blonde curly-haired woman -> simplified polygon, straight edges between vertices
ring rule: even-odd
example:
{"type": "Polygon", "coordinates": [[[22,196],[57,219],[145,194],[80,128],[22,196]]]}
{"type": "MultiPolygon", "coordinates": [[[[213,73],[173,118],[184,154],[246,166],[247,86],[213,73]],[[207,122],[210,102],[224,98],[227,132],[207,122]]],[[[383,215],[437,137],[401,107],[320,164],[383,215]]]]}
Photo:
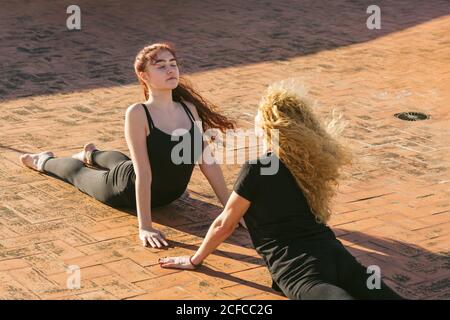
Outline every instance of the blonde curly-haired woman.
{"type": "Polygon", "coordinates": [[[266,154],[254,161],[247,161],[241,169],[232,193],[223,211],[212,224],[201,246],[193,256],[169,257],[158,260],[162,268],[194,269],[230,235],[243,216],[255,248],[262,257],[272,276],[274,289],[281,292],[290,299],[403,299],[379,279],[382,287],[369,290],[367,268],[360,264],[345,248],[326,224],[330,217],[330,201],[334,195],[341,167],[352,162],[351,152],[340,143],[338,137],[343,128],[343,122],[335,118],[324,128],[313,112],[312,103],[295,81],[286,81],[271,86],[260,104],[255,120],[255,132],[265,140],[266,154]],[[263,170],[273,167],[273,163],[279,163],[277,171],[273,174],[264,174],[263,170]]]}

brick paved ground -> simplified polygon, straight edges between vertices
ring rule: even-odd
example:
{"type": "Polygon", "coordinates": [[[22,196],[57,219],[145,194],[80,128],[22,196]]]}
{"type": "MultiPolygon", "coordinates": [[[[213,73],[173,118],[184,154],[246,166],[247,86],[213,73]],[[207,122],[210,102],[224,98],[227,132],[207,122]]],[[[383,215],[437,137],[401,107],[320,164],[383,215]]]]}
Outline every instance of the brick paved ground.
{"type": "MultiPolygon", "coordinates": [[[[183,68],[203,94],[222,107],[225,114],[237,119],[242,127],[250,127],[257,103],[268,83],[288,77],[295,77],[308,84],[312,96],[319,101],[318,114],[325,119],[331,107],[339,107],[351,123],[344,135],[360,160],[342,183],[334,203],[333,229],[350,251],[363,263],[379,265],[388,283],[405,296],[417,299],[450,299],[449,249],[450,245],[450,135],[449,130],[450,106],[450,7],[448,1],[378,1],[382,10],[382,30],[368,30],[365,25],[367,3],[361,1],[288,1],[183,1],[134,1],[132,5],[110,0],[107,6],[77,0],[82,10],[82,31],[65,30],[66,8],[57,1],[36,1],[21,5],[8,1],[2,2],[0,14],[0,97],[0,299],[285,299],[270,290],[270,277],[252,247],[248,234],[241,228],[207,260],[204,268],[196,272],[164,270],[157,265],[157,258],[164,255],[190,254],[196,250],[211,221],[211,215],[221,212],[218,202],[199,170],[195,171],[187,194],[167,208],[153,212],[157,225],[170,237],[173,248],[163,251],[142,247],[137,239],[137,217],[98,202],[61,181],[22,167],[17,160],[21,153],[51,150],[58,156],[69,156],[92,140],[102,149],[113,149],[128,153],[123,134],[124,113],[127,106],[142,99],[132,68],[134,54],[146,43],[169,39],[177,45],[183,68]],[[66,289],[68,265],[81,266],[82,286],[79,290],[66,289]],[[419,122],[397,120],[392,114],[403,111],[420,111],[431,115],[431,119],[419,122]]],[[[239,165],[224,166],[227,183],[232,187],[239,165]]]]}

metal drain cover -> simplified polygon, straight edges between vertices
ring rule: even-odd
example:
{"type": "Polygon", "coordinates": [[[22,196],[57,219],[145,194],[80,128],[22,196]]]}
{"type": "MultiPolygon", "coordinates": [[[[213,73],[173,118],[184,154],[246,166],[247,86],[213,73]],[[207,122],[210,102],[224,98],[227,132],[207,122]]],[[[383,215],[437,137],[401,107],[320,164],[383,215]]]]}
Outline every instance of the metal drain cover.
{"type": "Polygon", "coordinates": [[[398,113],[394,114],[394,116],[402,120],[410,121],[414,121],[425,120],[430,118],[430,116],[423,113],[417,112],[400,112],[402,113],[398,113]]]}

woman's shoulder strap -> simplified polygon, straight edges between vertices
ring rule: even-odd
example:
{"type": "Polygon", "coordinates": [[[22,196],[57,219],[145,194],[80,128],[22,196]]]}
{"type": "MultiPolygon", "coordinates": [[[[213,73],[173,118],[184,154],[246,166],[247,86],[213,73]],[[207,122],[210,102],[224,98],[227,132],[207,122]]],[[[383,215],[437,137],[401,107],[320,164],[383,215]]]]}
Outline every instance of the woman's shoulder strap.
{"type": "Polygon", "coordinates": [[[149,112],[146,106],[144,105],[146,104],[141,104],[145,111],[149,127],[150,130],[152,130],[154,126],[153,121],[149,112]]]}
{"type": "Polygon", "coordinates": [[[180,102],[185,110],[188,114],[188,116],[192,119],[190,120],[195,121],[195,119],[192,113],[185,103],[184,102],[180,100],[180,102]]]}

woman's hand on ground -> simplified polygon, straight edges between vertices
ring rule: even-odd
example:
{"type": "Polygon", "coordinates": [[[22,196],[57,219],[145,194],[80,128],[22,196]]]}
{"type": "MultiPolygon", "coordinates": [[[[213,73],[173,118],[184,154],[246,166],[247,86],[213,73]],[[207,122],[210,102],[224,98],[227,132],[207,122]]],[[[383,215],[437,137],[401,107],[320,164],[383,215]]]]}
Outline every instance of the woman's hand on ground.
{"type": "Polygon", "coordinates": [[[177,257],[169,257],[159,258],[158,262],[162,268],[182,269],[187,270],[193,270],[197,267],[193,265],[190,260],[190,256],[179,256],[177,257]]]}
{"type": "Polygon", "coordinates": [[[149,245],[154,248],[161,248],[164,246],[168,246],[164,233],[154,228],[150,227],[145,227],[147,228],[140,228],[139,231],[139,238],[140,238],[142,242],[144,247],[146,247],[149,245]]]}

